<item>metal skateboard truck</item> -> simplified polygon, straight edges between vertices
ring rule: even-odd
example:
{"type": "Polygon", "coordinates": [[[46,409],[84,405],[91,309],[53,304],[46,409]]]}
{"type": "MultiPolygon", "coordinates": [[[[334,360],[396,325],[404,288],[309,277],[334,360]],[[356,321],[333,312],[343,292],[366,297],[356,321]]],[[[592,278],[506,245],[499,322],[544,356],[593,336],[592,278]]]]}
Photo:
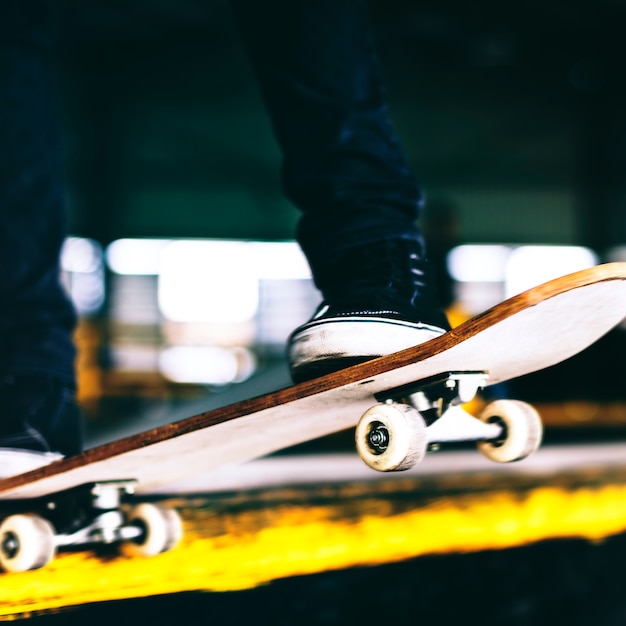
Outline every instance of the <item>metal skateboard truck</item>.
{"type": "Polygon", "coordinates": [[[0,567],[6,571],[17,572],[43,567],[53,559],[59,547],[123,543],[134,554],[150,556],[169,550],[177,544],[182,535],[181,520],[175,511],[159,505],[144,503],[131,507],[124,504],[124,497],[134,493],[136,480],[117,480],[82,485],[36,500],[27,502],[13,501],[9,503],[13,510],[30,512],[8,515],[0,525],[0,567]]]}
{"type": "Polygon", "coordinates": [[[538,413],[531,405],[515,400],[499,400],[487,405],[476,418],[459,406],[471,401],[488,380],[488,372],[448,372],[376,395],[380,403],[367,410],[358,422],[355,433],[357,453],[367,465],[379,471],[399,471],[409,469],[421,461],[429,450],[437,449],[441,443],[458,442],[476,442],[480,451],[491,460],[499,462],[511,462],[525,458],[539,447],[542,436],[542,423],[538,413]]]}

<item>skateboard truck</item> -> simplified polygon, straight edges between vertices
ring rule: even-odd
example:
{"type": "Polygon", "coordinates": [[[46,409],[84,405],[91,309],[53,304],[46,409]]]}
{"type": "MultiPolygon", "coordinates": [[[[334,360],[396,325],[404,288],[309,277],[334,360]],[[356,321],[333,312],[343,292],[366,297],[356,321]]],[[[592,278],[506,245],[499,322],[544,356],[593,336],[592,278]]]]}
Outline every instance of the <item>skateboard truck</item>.
{"type": "Polygon", "coordinates": [[[182,535],[181,519],[174,510],[153,503],[143,503],[130,507],[124,503],[124,498],[134,493],[136,480],[117,480],[82,485],[29,503],[14,501],[16,510],[30,509],[30,513],[9,515],[0,524],[0,567],[9,572],[24,571],[43,567],[53,559],[58,548],[72,546],[122,543],[132,553],[144,556],[152,556],[173,548],[179,541],[182,535]]]}
{"type": "Polygon", "coordinates": [[[375,396],[377,400],[388,403],[404,400],[418,410],[429,426],[437,420],[452,406],[457,406],[471,401],[481,389],[485,386],[489,376],[486,372],[448,372],[423,380],[418,383],[387,391],[383,394],[379,394],[375,396]]]}
{"type": "Polygon", "coordinates": [[[429,449],[436,449],[441,443],[456,442],[476,442],[479,449],[490,460],[501,462],[512,462],[526,457],[538,448],[542,434],[541,418],[533,407],[525,403],[512,400],[498,400],[486,406],[476,418],[460,406],[471,401],[487,382],[489,373],[480,371],[445,372],[445,373],[376,395],[379,404],[365,412],[357,425],[355,435],[358,454],[367,465],[379,471],[399,471],[409,469],[422,460],[429,449]]]}

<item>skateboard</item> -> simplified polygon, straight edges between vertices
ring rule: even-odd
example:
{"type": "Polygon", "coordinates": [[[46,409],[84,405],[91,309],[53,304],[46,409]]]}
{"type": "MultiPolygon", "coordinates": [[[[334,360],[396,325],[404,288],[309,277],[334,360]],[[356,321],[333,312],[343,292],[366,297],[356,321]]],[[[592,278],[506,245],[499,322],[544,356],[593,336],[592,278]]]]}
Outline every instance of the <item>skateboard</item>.
{"type": "Polygon", "coordinates": [[[421,461],[428,451],[448,442],[475,442],[482,453],[495,462],[517,461],[533,453],[541,443],[542,421],[533,407],[517,400],[496,400],[475,417],[462,408],[483,388],[552,366],[584,350],[626,317],[626,263],[610,263],[562,277],[508,299],[441,336],[419,345],[305,382],[87,450],[79,454],[0,482],[0,565],[6,572],[42,568],[65,546],[121,543],[134,553],[149,556],[171,549],[181,538],[181,524],[177,512],[146,501],[134,506],[132,496],[166,489],[168,484],[199,472],[254,459],[300,443],[354,427],[357,452],[367,465],[381,471],[404,470],[421,461]]]}

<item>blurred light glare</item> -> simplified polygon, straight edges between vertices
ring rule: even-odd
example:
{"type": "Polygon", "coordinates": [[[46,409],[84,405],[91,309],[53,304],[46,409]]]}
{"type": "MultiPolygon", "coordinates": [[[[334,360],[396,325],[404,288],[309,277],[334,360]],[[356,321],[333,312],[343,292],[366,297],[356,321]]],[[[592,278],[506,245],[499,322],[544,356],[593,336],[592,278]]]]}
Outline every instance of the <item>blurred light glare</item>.
{"type": "Polygon", "coordinates": [[[574,272],[592,267],[598,263],[598,258],[590,249],[577,246],[549,246],[523,246],[516,249],[511,253],[506,264],[506,282],[505,287],[506,297],[510,297],[548,281],[574,272]]]}
{"type": "Polygon", "coordinates": [[[67,237],[62,247],[61,257],[62,282],[79,315],[89,315],[97,312],[103,304],[105,295],[104,290],[104,273],[102,249],[98,243],[89,239],[77,237],[67,237]]]}
{"type": "Polygon", "coordinates": [[[259,300],[259,286],[254,258],[251,254],[251,247],[244,242],[222,241],[181,241],[170,242],[162,253],[158,290],[158,300],[161,311],[168,320],[179,322],[238,323],[253,319],[257,312],[259,300]]]}
{"type": "Polygon", "coordinates": [[[260,280],[295,280],[311,278],[311,272],[305,257],[298,244],[294,242],[251,242],[249,245],[255,258],[255,270],[260,280]]]}
{"type": "Polygon", "coordinates": [[[174,382],[181,383],[222,385],[241,381],[250,376],[254,370],[255,364],[254,358],[249,351],[242,349],[231,350],[213,347],[200,347],[178,346],[164,349],[159,356],[159,370],[168,379],[174,382]]]}
{"type": "Polygon", "coordinates": [[[505,278],[505,269],[507,260],[511,252],[511,248],[504,245],[490,245],[469,244],[458,246],[452,249],[448,256],[447,262],[450,275],[456,282],[481,282],[490,283],[503,282],[505,278]]]}
{"type": "Polygon", "coordinates": [[[114,273],[122,275],[159,275],[162,253],[165,247],[169,244],[171,240],[161,239],[135,239],[127,238],[114,241],[107,247],[106,258],[108,266],[114,273]]]}
{"type": "Polygon", "coordinates": [[[102,264],[102,249],[98,243],[89,239],[77,237],[69,237],[65,239],[61,252],[61,265],[63,271],[73,272],[88,273],[94,272],[101,268],[102,264]]]}

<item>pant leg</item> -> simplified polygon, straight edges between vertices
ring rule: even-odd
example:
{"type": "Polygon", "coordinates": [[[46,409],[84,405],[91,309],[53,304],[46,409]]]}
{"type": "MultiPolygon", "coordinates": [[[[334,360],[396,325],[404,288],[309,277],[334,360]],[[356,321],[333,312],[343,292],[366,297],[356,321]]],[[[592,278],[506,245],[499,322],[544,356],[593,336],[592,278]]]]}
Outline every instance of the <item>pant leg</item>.
{"type": "Polygon", "coordinates": [[[7,0],[0,4],[0,301],[0,373],[45,373],[72,381],[75,352],[72,340],[75,313],[59,283],[59,251],[65,235],[62,164],[56,109],[54,79],[51,59],[54,27],[54,3],[46,0],[7,0]]]}
{"type": "Polygon", "coordinates": [[[422,240],[415,224],[422,202],[420,190],[410,170],[390,124],[379,62],[375,52],[366,0],[233,0],[233,6],[272,121],[276,136],[283,152],[283,182],[286,195],[302,212],[297,237],[314,271],[330,257],[355,245],[396,237],[422,240]]]}

